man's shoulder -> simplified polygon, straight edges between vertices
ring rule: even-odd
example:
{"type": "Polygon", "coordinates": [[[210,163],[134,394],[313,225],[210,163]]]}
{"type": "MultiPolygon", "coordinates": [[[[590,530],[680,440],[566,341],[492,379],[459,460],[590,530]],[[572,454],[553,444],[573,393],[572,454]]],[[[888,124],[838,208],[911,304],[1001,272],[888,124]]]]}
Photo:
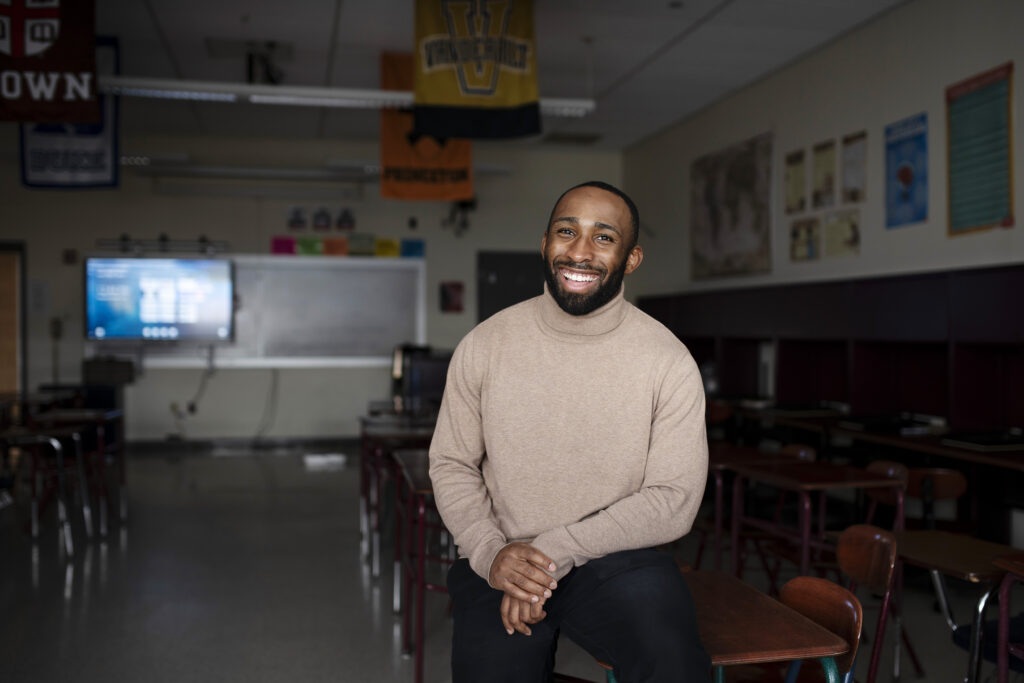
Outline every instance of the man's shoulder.
{"type": "Polygon", "coordinates": [[[496,336],[501,337],[518,330],[522,330],[525,323],[534,320],[536,307],[541,295],[523,301],[501,310],[475,326],[467,336],[483,339],[491,338],[496,336]]]}
{"type": "Polygon", "coordinates": [[[632,333],[643,339],[645,346],[652,351],[659,353],[689,353],[682,341],[662,323],[633,305],[631,315],[632,333]]]}

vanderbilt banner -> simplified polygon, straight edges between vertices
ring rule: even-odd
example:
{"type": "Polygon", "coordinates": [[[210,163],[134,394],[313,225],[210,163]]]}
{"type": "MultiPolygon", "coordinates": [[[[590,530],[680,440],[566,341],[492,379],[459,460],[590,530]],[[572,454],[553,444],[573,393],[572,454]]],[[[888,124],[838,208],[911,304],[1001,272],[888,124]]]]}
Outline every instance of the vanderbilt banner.
{"type": "Polygon", "coordinates": [[[96,90],[94,0],[0,0],[0,120],[7,120],[42,123],[99,123],[101,119],[96,90]]]}
{"type": "Polygon", "coordinates": [[[439,137],[501,138],[531,135],[541,132],[532,5],[531,0],[416,0],[416,35],[414,96],[416,130],[439,137]]]}
{"type": "MultiPolygon", "coordinates": [[[[450,138],[442,141],[414,132],[414,117],[411,111],[382,109],[380,114],[381,196],[387,198],[414,200],[437,200],[452,201],[472,198],[474,192],[471,169],[471,140],[450,138]]],[[[413,58],[411,54],[383,53],[381,57],[381,88],[387,90],[411,90],[413,77],[413,58]]]]}

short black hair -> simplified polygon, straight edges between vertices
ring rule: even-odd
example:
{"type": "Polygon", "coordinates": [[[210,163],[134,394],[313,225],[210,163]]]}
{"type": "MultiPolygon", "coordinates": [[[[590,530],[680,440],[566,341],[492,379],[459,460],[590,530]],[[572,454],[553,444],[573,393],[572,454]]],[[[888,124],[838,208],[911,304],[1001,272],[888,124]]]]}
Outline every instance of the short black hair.
{"type": "Polygon", "coordinates": [[[634,202],[625,192],[614,186],[603,181],[593,180],[581,183],[568,189],[562,193],[553,205],[548,224],[544,231],[549,229],[554,217],[555,210],[560,202],[568,193],[580,188],[587,187],[594,187],[611,193],[622,199],[629,209],[631,219],[632,235],[632,239],[629,245],[630,249],[637,245],[639,237],[639,212],[634,202]]]}

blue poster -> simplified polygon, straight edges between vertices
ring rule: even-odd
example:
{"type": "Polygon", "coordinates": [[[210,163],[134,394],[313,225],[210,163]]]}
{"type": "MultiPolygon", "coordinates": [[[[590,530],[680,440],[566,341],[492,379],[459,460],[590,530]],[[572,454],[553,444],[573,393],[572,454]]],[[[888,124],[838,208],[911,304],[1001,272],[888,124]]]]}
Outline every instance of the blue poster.
{"type": "Polygon", "coordinates": [[[885,132],[886,150],[885,188],[886,192],[886,228],[892,228],[923,221],[928,218],[927,137],[927,113],[922,113],[886,126],[885,132]]]}

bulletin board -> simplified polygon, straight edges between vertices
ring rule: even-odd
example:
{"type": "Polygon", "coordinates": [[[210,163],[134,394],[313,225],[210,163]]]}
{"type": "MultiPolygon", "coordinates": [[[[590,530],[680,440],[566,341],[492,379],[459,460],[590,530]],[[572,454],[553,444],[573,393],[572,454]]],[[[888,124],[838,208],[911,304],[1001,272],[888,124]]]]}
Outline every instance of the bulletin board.
{"type": "Polygon", "coordinates": [[[219,367],[296,367],[381,366],[389,364],[394,347],[403,343],[426,344],[425,265],[423,259],[340,258],[248,255],[232,257],[235,267],[235,340],[212,347],[147,345],[143,362],[149,367],[198,367],[210,362],[219,367]]]}

